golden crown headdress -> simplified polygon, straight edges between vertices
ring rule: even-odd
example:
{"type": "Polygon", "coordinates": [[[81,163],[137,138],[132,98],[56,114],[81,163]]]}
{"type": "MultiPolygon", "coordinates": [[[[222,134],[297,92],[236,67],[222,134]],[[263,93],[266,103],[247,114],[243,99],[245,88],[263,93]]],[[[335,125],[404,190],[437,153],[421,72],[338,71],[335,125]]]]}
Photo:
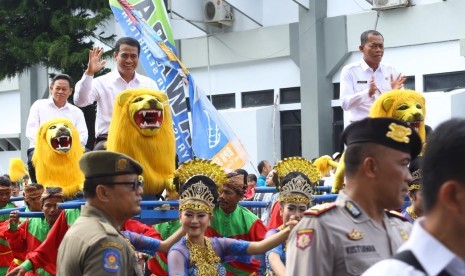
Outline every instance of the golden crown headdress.
{"type": "MultiPolygon", "coordinates": [[[[226,174],[221,166],[209,160],[203,159],[195,159],[182,164],[176,172],[175,176],[178,178],[181,185],[185,185],[189,180],[195,176],[201,176],[206,177],[212,180],[219,189],[227,180],[226,174]]],[[[208,186],[200,180],[200,181],[193,184],[183,191],[180,197],[180,210],[185,210],[189,209],[196,210],[202,210],[210,214],[213,212],[215,198],[214,198],[213,194],[208,186]]]]}
{"type": "Polygon", "coordinates": [[[417,169],[419,170],[414,170],[416,171],[412,172],[412,181],[410,182],[414,182],[419,180],[420,178],[421,180],[421,169],[417,169]]]}
{"type": "Polygon", "coordinates": [[[278,186],[278,190],[280,191],[280,195],[277,201],[284,202],[295,202],[300,203],[300,202],[308,204],[314,199],[312,186],[319,180],[321,176],[316,167],[307,159],[300,157],[290,157],[278,162],[274,167],[278,174],[280,184],[283,178],[292,172],[300,172],[308,177],[311,183],[309,183],[300,175],[291,179],[291,180],[278,186]]]}
{"type": "Polygon", "coordinates": [[[409,191],[416,190],[420,190],[421,188],[421,184],[419,180],[421,180],[421,169],[418,169],[412,172],[412,180],[409,185],[408,189],[409,191]]]}

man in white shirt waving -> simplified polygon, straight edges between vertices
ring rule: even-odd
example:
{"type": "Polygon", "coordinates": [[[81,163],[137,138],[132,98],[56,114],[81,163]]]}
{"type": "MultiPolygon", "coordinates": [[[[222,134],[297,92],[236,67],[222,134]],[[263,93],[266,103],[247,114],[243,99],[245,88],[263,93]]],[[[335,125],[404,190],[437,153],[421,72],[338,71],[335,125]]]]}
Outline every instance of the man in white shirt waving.
{"type": "Polygon", "coordinates": [[[391,258],[380,262],[371,267],[364,275],[406,275],[410,276],[431,275],[465,275],[465,162],[463,157],[465,153],[465,119],[452,119],[440,125],[431,136],[428,141],[423,161],[422,174],[422,188],[425,216],[416,220],[409,240],[403,246],[399,248],[398,253],[391,258]]]}
{"type": "Polygon", "coordinates": [[[143,88],[158,89],[156,83],[151,79],[135,72],[138,64],[140,51],[140,44],[136,39],[129,37],[123,37],[116,42],[115,46],[114,59],[117,64],[117,70],[94,79],[94,74],[101,70],[105,66],[106,61],[101,59],[103,53],[103,49],[95,48],[89,52],[89,56],[88,67],[80,81],[76,85],[76,89],[74,95],[74,102],[77,106],[82,107],[90,105],[96,101],[97,103],[96,128],[96,144],[94,149],[104,149],[103,145],[106,140],[112,115],[114,102],[118,93],[130,88],[143,88]]]}
{"type": "Polygon", "coordinates": [[[61,118],[68,118],[78,130],[81,143],[85,148],[88,137],[88,132],[87,127],[83,113],[80,109],[69,103],[67,101],[73,90],[71,77],[65,74],[58,74],[53,78],[49,90],[50,88],[51,99],[39,99],[31,106],[26,127],[26,136],[30,142],[30,146],[27,152],[28,154],[28,168],[31,180],[32,183],[36,183],[35,171],[31,160],[34,152],[36,138],[38,130],[42,124],[52,119],[61,118]]]}
{"type": "Polygon", "coordinates": [[[358,49],[363,53],[363,58],[358,62],[346,65],[341,71],[340,82],[340,97],[342,109],[348,112],[350,122],[362,120],[367,117],[371,106],[375,100],[381,93],[395,89],[402,89],[406,78],[396,71],[396,69],[392,66],[381,62],[384,52],[384,39],[381,33],[375,30],[368,30],[361,34],[361,44],[358,49]]]}

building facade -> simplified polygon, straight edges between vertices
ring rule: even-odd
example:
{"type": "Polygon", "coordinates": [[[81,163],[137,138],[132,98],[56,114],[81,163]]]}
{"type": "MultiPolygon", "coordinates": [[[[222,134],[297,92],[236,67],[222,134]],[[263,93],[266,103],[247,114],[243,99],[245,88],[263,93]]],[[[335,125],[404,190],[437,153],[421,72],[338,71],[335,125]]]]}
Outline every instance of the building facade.
{"type": "MultiPolygon", "coordinates": [[[[245,168],[253,173],[258,162],[264,159],[274,163],[284,157],[300,155],[310,159],[340,150],[339,135],[344,125],[344,117],[339,102],[339,75],[343,66],[362,58],[358,49],[360,35],[364,30],[375,29],[382,33],[385,39],[385,52],[383,61],[394,65],[409,78],[406,87],[427,93],[427,122],[434,127],[442,120],[452,116],[462,116],[458,108],[464,100],[462,91],[442,92],[465,86],[465,23],[461,11],[465,10],[465,0],[415,0],[412,6],[380,11],[373,10],[369,0],[294,0],[253,1],[229,0],[234,21],[223,23],[204,23],[203,9],[205,0],[172,0],[167,2],[170,12],[171,22],[180,57],[195,79],[229,123],[249,154],[251,161],[245,168]]],[[[24,128],[30,104],[36,99],[46,96],[47,78],[45,73],[39,69],[26,76],[2,82],[0,86],[0,111],[2,126],[0,130],[0,170],[6,173],[9,157],[25,156],[28,144],[24,137],[24,128]],[[40,83],[31,89],[31,79],[40,83]]],[[[121,30],[115,22],[108,30],[122,36],[121,30]]]]}

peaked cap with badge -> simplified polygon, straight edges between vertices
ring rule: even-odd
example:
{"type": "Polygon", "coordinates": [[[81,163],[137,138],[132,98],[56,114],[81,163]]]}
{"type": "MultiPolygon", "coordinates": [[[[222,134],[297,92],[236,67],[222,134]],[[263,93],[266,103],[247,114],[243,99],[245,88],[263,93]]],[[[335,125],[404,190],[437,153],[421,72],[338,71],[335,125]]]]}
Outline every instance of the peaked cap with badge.
{"type": "Polygon", "coordinates": [[[404,152],[411,154],[412,161],[421,152],[422,146],[421,138],[413,128],[409,126],[406,122],[392,118],[367,118],[360,121],[354,122],[347,127],[342,134],[342,139],[347,146],[360,143],[373,143],[378,144],[404,152]]]}
{"type": "Polygon", "coordinates": [[[108,151],[93,151],[87,153],[83,155],[79,161],[80,168],[84,174],[86,179],[89,179],[105,177],[121,175],[134,174],[140,175],[143,171],[143,169],[139,163],[130,157],[124,154],[108,151]]]}

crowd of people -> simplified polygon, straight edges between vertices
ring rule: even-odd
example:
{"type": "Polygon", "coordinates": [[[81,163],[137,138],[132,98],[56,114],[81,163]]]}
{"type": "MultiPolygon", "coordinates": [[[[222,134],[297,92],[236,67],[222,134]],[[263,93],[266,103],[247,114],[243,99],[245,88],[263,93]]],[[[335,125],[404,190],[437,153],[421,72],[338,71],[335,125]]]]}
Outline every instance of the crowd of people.
{"type": "MultiPolygon", "coordinates": [[[[87,140],[87,129],[80,110],[66,101],[73,91],[71,78],[64,74],[55,75],[50,86],[51,99],[37,101],[31,108],[26,133],[30,141],[28,164],[30,179],[10,179],[8,175],[0,176],[0,209],[12,210],[7,214],[0,215],[0,275],[295,275],[465,275],[464,234],[465,224],[465,164],[461,158],[465,153],[465,119],[452,119],[442,124],[429,136],[426,148],[415,129],[403,121],[391,118],[367,118],[369,107],[380,93],[393,89],[401,89],[406,79],[392,67],[382,63],[384,39],[379,32],[373,30],[362,33],[360,47],[363,57],[360,62],[346,66],[341,73],[341,96],[343,108],[349,112],[350,125],[343,131],[345,176],[344,189],[340,191],[335,202],[314,205],[317,188],[323,176],[314,163],[302,157],[285,158],[273,165],[265,160],[258,163],[256,175],[240,169],[227,173],[222,167],[209,160],[195,159],[181,164],[175,173],[174,183],[178,193],[178,219],[149,226],[133,218],[141,212],[141,202],[144,191],[143,168],[138,161],[124,154],[104,150],[114,101],[118,93],[128,88],[143,87],[157,89],[154,81],[135,73],[141,48],[137,40],[126,37],[117,41],[114,56],[118,70],[94,79],[93,75],[104,67],[103,50],[97,48],[90,51],[87,69],[75,88],[74,103],[81,107],[97,101],[96,148],[84,154],[79,161],[79,167],[85,177],[82,192],[86,203],[79,209],[59,209],[58,205],[67,199],[60,187],[44,187],[36,181],[33,161],[36,131],[45,120],[61,117],[68,118],[79,131],[80,140],[84,146],[87,140]],[[10,198],[19,195],[20,185],[26,212],[43,212],[44,217],[22,218],[10,198]],[[247,208],[240,205],[241,201],[265,202],[264,207],[247,208]],[[260,187],[275,187],[273,192],[260,192],[260,187]],[[407,195],[411,204],[404,208],[407,195]]],[[[331,159],[333,165],[342,155],[336,152],[331,159]]]]}

